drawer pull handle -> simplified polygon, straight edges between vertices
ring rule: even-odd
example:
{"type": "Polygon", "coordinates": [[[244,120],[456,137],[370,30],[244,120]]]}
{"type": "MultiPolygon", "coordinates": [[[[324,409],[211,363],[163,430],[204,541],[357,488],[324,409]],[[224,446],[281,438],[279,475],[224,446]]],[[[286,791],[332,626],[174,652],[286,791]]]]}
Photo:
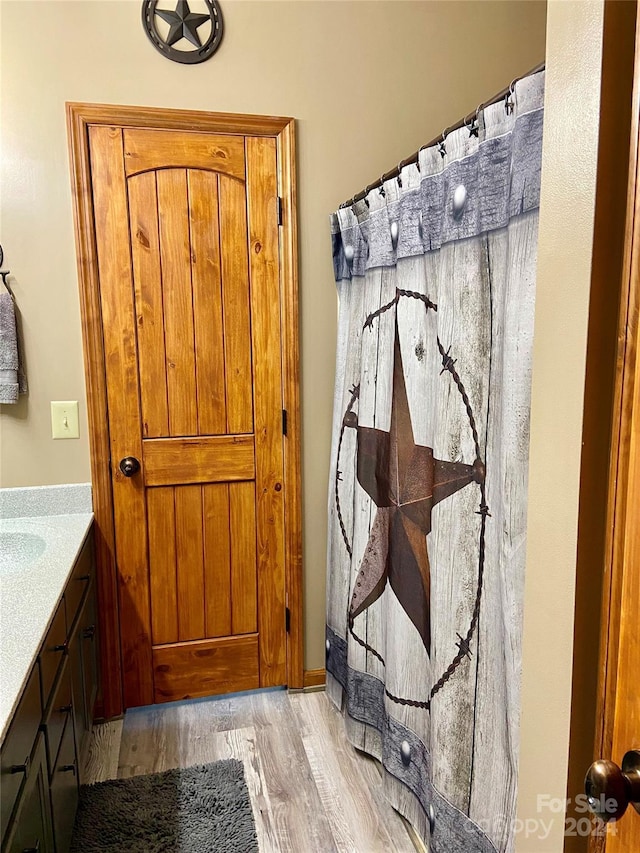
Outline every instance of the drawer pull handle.
{"type": "Polygon", "coordinates": [[[79,581],[85,582],[89,581],[91,576],[88,574],[80,576],[76,579],[79,581]]]}
{"type": "Polygon", "coordinates": [[[23,764],[12,765],[10,769],[10,774],[24,773],[25,775],[28,773],[30,764],[30,758],[28,755],[25,759],[23,764]]]}
{"type": "Polygon", "coordinates": [[[83,637],[86,639],[93,640],[95,635],[96,627],[95,625],[91,625],[83,629],[83,637]]]}
{"type": "Polygon", "coordinates": [[[68,654],[68,641],[65,640],[65,642],[61,644],[56,645],[53,647],[53,651],[60,652],[64,654],[68,654]]]}
{"type": "Polygon", "coordinates": [[[26,848],[21,852],[23,853],[40,853],[40,839],[37,839],[35,846],[26,848]]]}
{"type": "Polygon", "coordinates": [[[62,706],[57,709],[58,713],[65,714],[67,714],[71,712],[73,707],[71,703],[62,706]]]}
{"type": "Polygon", "coordinates": [[[63,765],[59,768],[60,772],[72,772],[75,777],[76,769],[76,768],[75,764],[69,764],[67,765],[63,765]]]}

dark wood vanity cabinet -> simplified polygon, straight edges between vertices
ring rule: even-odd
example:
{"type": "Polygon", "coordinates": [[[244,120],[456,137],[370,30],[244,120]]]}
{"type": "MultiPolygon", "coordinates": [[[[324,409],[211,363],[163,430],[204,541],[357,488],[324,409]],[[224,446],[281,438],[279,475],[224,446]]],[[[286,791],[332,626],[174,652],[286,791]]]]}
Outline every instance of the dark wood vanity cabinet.
{"type": "Polygon", "coordinates": [[[29,676],[18,707],[0,750],[0,822],[3,838],[9,824],[30,769],[33,749],[37,742],[38,733],[42,718],[42,710],[40,692],[39,666],[37,664],[29,676]]]}
{"type": "Polygon", "coordinates": [[[69,660],[71,667],[72,686],[74,699],[73,708],[73,716],[77,749],[79,758],[79,782],[83,783],[82,772],[93,721],[93,712],[96,701],[98,682],[97,635],[97,618],[95,585],[92,580],[87,595],[72,627],[69,645],[69,660]]]}
{"type": "Polygon", "coordinates": [[[37,737],[29,770],[18,804],[17,811],[6,849],[9,853],[42,853],[54,850],[53,832],[51,820],[50,795],[49,789],[47,763],[43,734],[39,733],[37,737]]]}
{"type": "Polygon", "coordinates": [[[70,844],[83,766],[86,758],[98,686],[96,601],[92,534],[90,533],[73,568],[60,603],[54,615],[0,752],[2,775],[0,792],[2,853],[67,853],[70,844]]]}

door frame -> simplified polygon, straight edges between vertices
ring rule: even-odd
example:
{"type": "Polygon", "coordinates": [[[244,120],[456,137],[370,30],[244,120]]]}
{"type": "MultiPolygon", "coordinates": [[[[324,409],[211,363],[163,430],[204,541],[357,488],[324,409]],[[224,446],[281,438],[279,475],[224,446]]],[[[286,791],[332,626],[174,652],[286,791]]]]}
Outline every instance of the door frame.
{"type": "Polygon", "coordinates": [[[96,125],[188,131],[275,138],[278,168],[278,191],[282,207],[281,224],[279,228],[283,407],[287,412],[287,430],[284,444],[285,542],[285,594],[290,616],[287,636],[287,687],[303,688],[302,555],[300,436],[298,268],[295,120],[291,118],[156,108],[68,102],[66,108],[82,330],[95,524],[96,572],[99,608],[101,691],[95,715],[108,719],[124,714],[115,538],[104,353],[89,149],[89,126],[96,125]]]}

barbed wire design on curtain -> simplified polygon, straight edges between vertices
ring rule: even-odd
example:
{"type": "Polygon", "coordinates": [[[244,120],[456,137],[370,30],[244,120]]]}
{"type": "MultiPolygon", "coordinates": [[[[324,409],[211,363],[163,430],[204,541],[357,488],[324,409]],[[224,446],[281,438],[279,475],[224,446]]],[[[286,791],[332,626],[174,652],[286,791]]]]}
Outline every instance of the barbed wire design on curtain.
{"type": "MultiPolygon", "coordinates": [[[[480,495],[479,507],[476,513],[481,517],[478,544],[478,562],[474,606],[469,623],[464,634],[457,633],[456,652],[447,666],[432,686],[427,699],[417,699],[393,695],[385,686],[385,693],[391,701],[403,705],[430,710],[433,699],[454,675],[464,659],[471,656],[471,644],[477,629],[482,595],[485,564],[485,543],[487,518],[491,516],[486,500],[486,470],[481,451],[476,421],[472,406],[450,349],[445,350],[440,340],[436,337],[438,351],[442,366],[440,375],[447,373],[454,385],[465,408],[475,450],[475,460],[472,466],[436,461],[439,466],[449,466],[455,471],[459,484],[451,492],[448,484],[443,499],[472,482],[478,484],[480,495]]],[[[349,391],[349,399],[342,421],[338,441],[334,489],[336,515],[345,547],[350,559],[353,559],[353,544],[349,539],[345,525],[340,498],[341,462],[345,429],[354,428],[358,431],[357,456],[361,449],[361,431],[380,432],[360,427],[355,409],[360,393],[360,385],[354,385],[349,391]]],[[[397,306],[401,299],[413,299],[423,302],[426,312],[432,311],[437,312],[437,305],[422,293],[398,288],[393,300],[368,315],[362,329],[372,329],[375,321],[390,310],[396,309],[396,351],[399,355],[397,320],[397,306]]],[[[347,617],[349,632],[354,641],[386,666],[385,660],[381,653],[356,633],[354,626],[356,616],[368,608],[373,601],[365,602],[356,614],[354,606],[363,578],[364,570],[362,566],[354,581],[347,617]]],[[[392,405],[392,420],[396,401],[395,376],[396,369],[403,371],[400,355],[400,368],[394,362],[394,393],[392,405]]],[[[373,600],[377,600],[389,581],[387,564],[383,587],[373,600]]],[[[428,654],[430,653],[430,641],[422,637],[428,654]]],[[[431,510],[433,500],[429,505],[429,531],[431,510]]],[[[417,448],[423,450],[432,454],[431,448],[417,448]]],[[[402,375],[402,391],[406,392],[402,375]]]]}

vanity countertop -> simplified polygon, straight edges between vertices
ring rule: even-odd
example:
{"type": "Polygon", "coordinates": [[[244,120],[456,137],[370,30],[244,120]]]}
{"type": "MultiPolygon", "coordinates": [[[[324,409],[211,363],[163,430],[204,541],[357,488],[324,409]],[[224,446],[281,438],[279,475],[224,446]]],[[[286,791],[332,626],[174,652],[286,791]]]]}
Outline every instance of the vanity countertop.
{"type": "Polygon", "coordinates": [[[91,492],[89,483],[76,486],[58,486],[0,490],[0,744],[4,739],[8,727],[77,557],[92,525],[91,492]]]}

